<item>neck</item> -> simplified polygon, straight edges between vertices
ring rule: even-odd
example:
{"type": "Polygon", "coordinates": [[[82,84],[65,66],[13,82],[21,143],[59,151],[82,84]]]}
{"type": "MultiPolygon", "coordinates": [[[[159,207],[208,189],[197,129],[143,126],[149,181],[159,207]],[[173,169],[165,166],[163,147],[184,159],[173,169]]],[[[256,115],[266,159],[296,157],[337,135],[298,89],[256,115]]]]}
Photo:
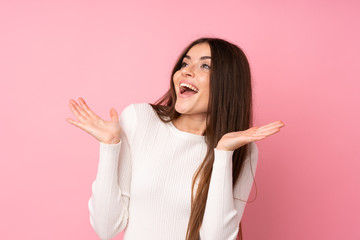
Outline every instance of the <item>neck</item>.
{"type": "Polygon", "coordinates": [[[176,128],[182,131],[198,135],[203,135],[205,131],[206,127],[206,114],[182,114],[181,116],[176,119],[172,121],[176,128]]]}

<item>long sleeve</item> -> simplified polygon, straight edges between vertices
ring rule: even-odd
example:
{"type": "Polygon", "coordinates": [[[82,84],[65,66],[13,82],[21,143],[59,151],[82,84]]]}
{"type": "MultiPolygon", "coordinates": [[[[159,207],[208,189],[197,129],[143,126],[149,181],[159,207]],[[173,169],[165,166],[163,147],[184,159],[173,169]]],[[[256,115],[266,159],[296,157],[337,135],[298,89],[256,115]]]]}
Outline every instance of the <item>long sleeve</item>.
{"type": "Polygon", "coordinates": [[[239,229],[239,225],[245,209],[246,201],[250,193],[253,182],[253,177],[251,171],[251,166],[254,177],[258,158],[258,150],[255,142],[250,142],[250,152],[247,156],[244,163],[245,164],[234,187],[232,183],[232,159],[233,151],[225,151],[214,149],[214,161],[212,173],[204,216],[201,228],[200,229],[200,240],[232,240],[236,239],[239,229]],[[243,201],[234,198],[234,197],[239,198],[243,201]]]}
{"type": "Polygon", "coordinates": [[[121,127],[121,131],[120,142],[116,144],[107,144],[100,142],[99,160],[96,178],[92,185],[92,195],[88,202],[88,206],[90,214],[90,223],[100,239],[111,239],[126,228],[128,222],[129,210],[131,174],[131,153],[130,146],[136,125],[136,114],[133,105],[130,105],[124,109],[119,118],[119,122],[121,127]]]}

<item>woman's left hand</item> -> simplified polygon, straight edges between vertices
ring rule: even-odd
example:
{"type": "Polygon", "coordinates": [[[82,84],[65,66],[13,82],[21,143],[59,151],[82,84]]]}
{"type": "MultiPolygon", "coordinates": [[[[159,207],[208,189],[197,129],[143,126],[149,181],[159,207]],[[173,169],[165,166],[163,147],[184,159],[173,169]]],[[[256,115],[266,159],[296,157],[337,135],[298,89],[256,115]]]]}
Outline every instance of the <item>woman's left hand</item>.
{"type": "Polygon", "coordinates": [[[229,151],[233,151],[240,147],[245,145],[251,142],[261,140],[275,133],[280,131],[280,128],[285,126],[283,122],[281,121],[276,121],[260,127],[253,127],[246,130],[245,131],[231,132],[224,135],[223,136],[218,143],[216,149],[220,150],[229,151]]]}

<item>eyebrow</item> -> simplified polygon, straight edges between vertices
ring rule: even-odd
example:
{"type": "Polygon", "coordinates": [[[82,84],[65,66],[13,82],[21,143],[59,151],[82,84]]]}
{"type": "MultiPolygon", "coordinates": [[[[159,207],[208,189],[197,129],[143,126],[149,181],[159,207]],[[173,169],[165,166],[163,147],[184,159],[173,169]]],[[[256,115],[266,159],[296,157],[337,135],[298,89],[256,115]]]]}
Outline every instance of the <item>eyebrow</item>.
{"type": "MultiPolygon", "coordinates": [[[[200,59],[200,60],[211,59],[211,57],[209,56],[202,56],[200,59]]],[[[192,58],[188,55],[185,55],[184,58],[190,59],[192,58]]]]}

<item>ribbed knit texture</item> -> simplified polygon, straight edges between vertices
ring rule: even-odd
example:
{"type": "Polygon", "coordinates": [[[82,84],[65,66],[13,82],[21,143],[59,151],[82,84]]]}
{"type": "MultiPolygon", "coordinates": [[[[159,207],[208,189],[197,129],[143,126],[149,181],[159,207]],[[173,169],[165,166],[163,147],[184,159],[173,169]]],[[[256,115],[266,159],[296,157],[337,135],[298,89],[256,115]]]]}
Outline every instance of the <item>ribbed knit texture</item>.
{"type": "MultiPolygon", "coordinates": [[[[118,144],[107,144],[100,142],[100,149],[98,169],[96,178],[92,185],[92,195],[88,203],[90,215],[90,222],[95,231],[101,239],[111,239],[124,230],[124,240],[170,240],[184,240],[190,215],[191,205],[191,192],[192,178],[194,174],[206,155],[207,147],[204,136],[196,135],[179,130],[171,122],[167,123],[162,122],[148,103],[135,103],[127,106],[120,115],[119,120],[122,131],[121,140],[118,144]]],[[[200,231],[200,240],[222,240],[235,239],[239,229],[239,225],[246,203],[233,198],[235,197],[247,201],[252,186],[258,159],[258,151],[256,143],[250,143],[251,150],[245,161],[245,165],[236,184],[232,187],[232,159],[233,151],[225,151],[214,149],[214,160],[213,169],[203,222],[200,231]],[[251,173],[250,160],[253,174],[251,173]]]]}

